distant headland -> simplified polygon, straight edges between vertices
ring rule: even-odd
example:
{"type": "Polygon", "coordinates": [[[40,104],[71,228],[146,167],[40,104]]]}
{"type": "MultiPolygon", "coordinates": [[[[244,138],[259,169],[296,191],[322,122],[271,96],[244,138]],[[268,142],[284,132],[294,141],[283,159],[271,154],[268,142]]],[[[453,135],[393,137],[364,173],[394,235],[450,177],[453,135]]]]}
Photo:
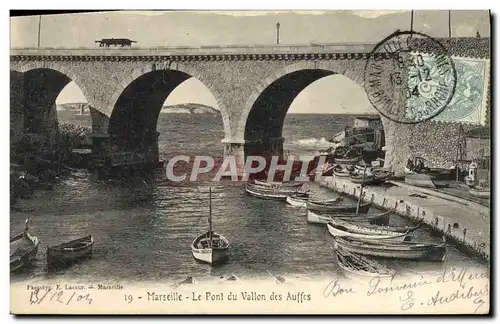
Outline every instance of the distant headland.
{"type": "Polygon", "coordinates": [[[185,103],[187,104],[182,104],[166,106],[162,106],[161,113],[164,114],[177,114],[181,113],[188,114],[220,114],[219,110],[212,107],[201,104],[195,103],[185,103]]]}
{"type": "MultiPolygon", "coordinates": [[[[219,110],[209,106],[201,104],[195,103],[186,103],[175,105],[163,106],[160,112],[163,114],[212,114],[216,115],[221,113],[219,110]]],[[[88,114],[89,112],[89,105],[86,103],[65,103],[63,104],[57,104],[57,110],[60,112],[68,112],[88,114]],[[83,112],[81,111],[83,106],[83,112]]]]}

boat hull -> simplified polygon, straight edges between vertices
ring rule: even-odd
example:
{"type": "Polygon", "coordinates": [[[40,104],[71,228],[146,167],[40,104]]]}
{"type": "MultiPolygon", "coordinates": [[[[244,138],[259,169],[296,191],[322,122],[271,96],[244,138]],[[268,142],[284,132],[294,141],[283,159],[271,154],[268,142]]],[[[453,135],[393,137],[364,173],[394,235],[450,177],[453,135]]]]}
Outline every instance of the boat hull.
{"type": "Polygon", "coordinates": [[[366,185],[371,184],[375,182],[375,178],[372,176],[365,176],[365,178],[363,181],[363,177],[357,177],[359,176],[353,177],[351,174],[350,179],[353,183],[359,184],[363,184],[366,185]]]}
{"type": "Polygon", "coordinates": [[[447,249],[445,244],[430,244],[406,243],[380,242],[376,242],[365,240],[354,240],[346,238],[334,237],[335,244],[336,244],[346,251],[367,256],[383,258],[412,260],[431,261],[441,262],[445,260],[447,253],[447,249]]]}
{"type": "Polygon", "coordinates": [[[337,263],[347,277],[357,279],[360,277],[372,277],[387,278],[391,278],[395,275],[395,271],[379,264],[376,261],[372,260],[369,261],[358,255],[354,255],[351,253],[337,248],[335,252],[337,263]],[[369,265],[374,265],[379,271],[372,269],[372,271],[367,271],[361,268],[359,265],[364,266],[369,265]],[[357,263],[358,266],[353,267],[352,265],[353,261],[357,263]],[[351,262],[348,261],[347,258],[352,258],[351,262]]]}
{"type": "Polygon", "coordinates": [[[329,232],[333,237],[339,236],[343,236],[350,237],[356,239],[373,239],[387,241],[398,241],[400,242],[407,241],[411,236],[406,233],[385,233],[373,234],[359,233],[353,232],[346,230],[345,231],[338,228],[338,226],[333,225],[330,223],[328,223],[327,226],[329,232]]]}
{"type": "Polygon", "coordinates": [[[368,224],[353,223],[343,220],[339,218],[333,217],[331,222],[335,224],[341,225],[347,228],[352,231],[368,234],[381,234],[389,232],[408,233],[414,232],[419,226],[420,228],[421,223],[416,226],[411,227],[405,226],[384,226],[368,224]]]}
{"type": "MultiPolygon", "coordinates": [[[[356,204],[348,205],[337,204],[333,205],[325,205],[317,204],[313,202],[307,202],[307,207],[309,210],[321,212],[330,212],[351,213],[355,213],[358,209],[356,204]]],[[[371,207],[372,203],[362,203],[359,207],[359,213],[366,214],[371,207]]]]}
{"type": "Polygon", "coordinates": [[[246,185],[245,187],[245,191],[252,196],[265,199],[278,200],[286,200],[287,197],[291,195],[299,197],[308,197],[308,192],[302,192],[298,190],[289,189],[287,190],[282,188],[274,190],[272,189],[258,188],[258,187],[246,185]]]}
{"type": "Polygon", "coordinates": [[[317,204],[330,205],[334,205],[339,203],[342,201],[342,197],[332,198],[334,199],[317,200],[313,200],[306,198],[299,198],[288,196],[286,198],[286,202],[290,205],[294,206],[295,207],[307,207],[306,205],[308,201],[313,202],[317,204]]]}
{"type": "Polygon", "coordinates": [[[193,256],[195,260],[205,263],[212,264],[217,264],[225,262],[228,258],[229,254],[229,243],[227,239],[223,236],[217,233],[212,233],[213,240],[218,242],[216,246],[203,246],[202,241],[207,244],[208,232],[197,237],[193,242],[191,246],[193,256]]]}
{"type": "Polygon", "coordinates": [[[349,172],[347,171],[340,171],[334,170],[333,172],[335,176],[340,177],[345,177],[345,178],[350,176],[349,172]]]}
{"type": "Polygon", "coordinates": [[[221,249],[217,248],[213,248],[211,249],[193,249],[192,252],[193,257],[198,261],[210,264],[216,264],[224,262],[228,257],[228,248],[223,248],[221,249]]]}
{"type": "Polygon", "coordinates": [[[360,160],[360,158],[358,157],[354,158],[334,158],[334,162],[338,164],[345,165],[352,165],[358,163],[360,160]]]}
{"type": "Polygon", "coordinates": [[[305,184],[303,183],[279,182],[267,182],[258,180],[254,180],[255,185],[256,185],[269,188],[283,187],[288,188],[298,188],[303,186],[305,184]]]}
{"type": "Polygon", "coordinates": [[[473,188],[469,188],[469,194],[474,197],[480,198],[487,199],[491,197],[490,190],[478,190],[473,188]]]}
{"type": "Polygon", "coordinates": [[[409,175],[408,172],[405,176],[405,183],[414,186],[426,188],[436,189],[436,186],[434,182],[432,177],[426,174],[410,173],[409,175]]]}
{"type": "Polygon", "coordinates": [[[81,258],[85,257],[91,254],[94,243],[93,237],[89,235],[82,238],[78,239],[56,246],[47,246],[47,259],[50,263],[50,261],[74,261],[81,258]]]}
{"type": "Polygon", "coordinates": [[[39,239],[35,236],[31,236],[28,232],[18,234],[11,239],[11,243],[21,240],[25,240],[30,245],[30,249],[24,253],[18,256],[15,256],[11,254],[10,259],[10,273],[21,269],[28,265],[36,256],[38,252],[39,244],[39,239]]]}
{"type": "Polygon", "coordinates": [[[324,215],[323,215],[308,211],[307,214],[307,222],[314,224],[327,224],[337,219],[359,223],[374,223],[382,225],[388,224],[390,217],[389,212],[378,214],[357,214],[353,213],[349,214],[324,215]]]}

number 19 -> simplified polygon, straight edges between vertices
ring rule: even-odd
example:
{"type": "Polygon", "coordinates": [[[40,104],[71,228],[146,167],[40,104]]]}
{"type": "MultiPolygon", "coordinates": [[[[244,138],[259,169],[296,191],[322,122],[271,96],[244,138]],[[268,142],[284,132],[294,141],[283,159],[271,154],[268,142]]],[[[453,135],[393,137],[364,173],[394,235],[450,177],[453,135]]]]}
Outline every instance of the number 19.
{"type": "Polygon", "coordinates": [[[126,294],[125,297],[125,301],[129,303],[131,303],[133,300],[133,296],[131,295],[126,294]]]}

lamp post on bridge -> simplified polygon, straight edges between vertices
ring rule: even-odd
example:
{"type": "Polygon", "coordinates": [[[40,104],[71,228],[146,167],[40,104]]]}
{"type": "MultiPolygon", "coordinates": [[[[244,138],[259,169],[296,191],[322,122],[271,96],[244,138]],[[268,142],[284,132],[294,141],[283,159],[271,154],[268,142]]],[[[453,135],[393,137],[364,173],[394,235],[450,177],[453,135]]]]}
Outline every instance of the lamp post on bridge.
{"type": "Polygon", "coordinates": [[[40,47],[40,41],[41,25],[41,20],[42,16],[40,15],[39,14],[38,29],[37,45],[37,47],[40,47]]]}
{"type": "Polygon", "coordinates": [[[279,44],[279,32],[280,24],[279,21],[276,25],[277,31],[277,44],[279,44]]]}

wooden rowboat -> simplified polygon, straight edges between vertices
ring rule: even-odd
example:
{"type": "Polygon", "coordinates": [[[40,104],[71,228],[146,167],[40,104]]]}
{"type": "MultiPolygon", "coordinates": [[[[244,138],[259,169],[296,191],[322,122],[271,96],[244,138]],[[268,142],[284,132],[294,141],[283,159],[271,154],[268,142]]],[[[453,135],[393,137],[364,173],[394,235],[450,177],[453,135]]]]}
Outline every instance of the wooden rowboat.
{"type": "MultiPolygon", "coordinates": [[[[307,201],[307,207],[309,210],[321,212],[330,212],[347,213],[356,212],[358,205],[356,204],[347,204],[323,205],[317,204],[313,202],[307,201]]],[[[371,207],[372,203],[369,202],[359,204],[359,213],[363,214],[368,212],[371,207]]]]}
{"type": "Polygon", "coordinates": [[[213,232],[207,232],[198,236],[193,242],[191,247],[192,251],[193,257],[197,260],[211,264],[215,264],[223,261],[228,258],[229,243],[227,239],[220,234],[213,232]]]}
{"type": "Polygon", "coordinates": [[[224,261],[228,258],[229,252],[229,241],[223,236],[217,233],[212,230],[212,218],[211,195],[211,186],[209,189],[209,210],[208,223],[209,227],[207,232],[200,235],[194,239],[191,246],[192,254],[195,259],[199,261],[211,264],[216,264],[224,261]]]}
{"type": "Polygon", "coordinates": [[[384,258],[414,260],[437,261],[444,261],[447,254],[447,248],[446,243],[436,244],[428,243],[406,242],[393,242],[377,240],[362,240],[345,237],[337,237],[333,237],[336,245],[343,249],[353,253],[369,256],[384,258]]]}
{"type": "Polygon", "coordinates": [[[25,227],[24,231],[10,238],[10,246],[11,250],[10,257],[10,271],[12,272],[22,268],[29,264],[37,255],[39,243],[39,239],[35,236],[30,235],[28,231],[28,218],[25,222],[25,227]]]}
{"type": "Polygon", "coordinates": [[[420,187],[427,188],[436,189],[436,186],[434,182],[432,177],[424,173],[407,173],[409,172],[405,173],[405,183],[415,186],[420,187]]]}
{"type": "Polygon", "coordinates": [[[333,168],[333,174],[338,177],[349,177],[350,171],[343,167],[339,165],[335,165],[333,168]]]}
{"type": "Polygon", "coordinates": [[[469,187],[469,194],[472,196],[485,199],[485,198],[489,198],[491,197],[490,190],[489,188],[471,187],[469,187]]]}
{"type": "Polygon", "coordinates": [[[269,188],[282,187],[289,187],[293,188],[297,187],[301,187],[305,184],[304,183],[298,182],[267,182],[254,179],[254,184],[260,186],[269,188]]]}
{"type": "Polygon", "coordinates": [[[93,236],[89,235],[55,246],[47,246],[47,260],[49,264],[56,265],[61,264],[61,265],[75,261],[90,255],[92,252],[92,248],[94,244],[93,236]]]}
{"type": "Polygon", "coordinates": [[[334,169],[333,172],[335,176],[340,177],[348,177],[350,176],[350,172],[346,170],[340,170],[334,169]]]}
{"type": "Polygon", "coordinates": [[[393,176],[393,172],[390,171],[385,169],[379,168],[373,168],[371,172],[372,172],[374,178],[374,182],[383,182],[388,180],[392,178],[393,176]]]}
{"type": "Polygon", "coordinates": [[[245,184],[245,191],[249,194],[256,197],[260,198],[278,200],[286,200],[287,196],[309,197],[309,191],[303,191],[299,189],[291,188],[264,188],[257,186],[249,184],[245,184]]]}
{"type": "Polygon", "coordinates": [[[343,158],[335,157],[334,160],[335,163],[345,165],[351,165],[355,164],[359,162],[361,158],[359,157],[347,158],[343,158]]]}
{"type": "Polygon", "coordinates": [[[361,276],[378,277],[392,277],[395,275],[395,271],[379,263],[374,260],[369,259],[360,255],[349,252],[337,246],[334,250],[337,258],[337,262],[340,268],[348,274],[352,274],[361,276]]]}
{"type": "Polygon", "coordinates": [[[385,241],[395,241],[397,242],[410,241],[412,235],[408,233],[390,232],[390,231],[374,233],[369,234],[352,231],[348,228],[341,225],[335,224],[332,222],[328,222],[327,226],[329,233],[333,236],[347,237],[355,239],[369,239],[385,241]]]}
{"type": "Polygon", "coordinates": [[[363,174],[352,173],[348,176],[350,176],[350,180],[354,183],[359,184],[365,184],[363,185],[371,184],[375,181],[375,177],[371,174],[366,174],[364,177],[363,174]]]}
{"type": "Polygon", "coordinates": [[[343,197],[340,196],[335,198],[322,200],[313,199],[305,197],[297,197],[287,196],[286,201],[289,204],[296,207],[306,207],[306,203],[309,201],[310,202],[315,202],[313,203],[324,205],[337,204],[343,200],[343,197]]]}
{"type": "Polygon", "coordinates": [[[331,222],[335,224],[341,225],[347,228],[351,231],[368,234],[375,233],[397,232],[400,233],[409,233],[413,232],[420,227],[423,221],[419,222],[416,226],[384,226],[373,224],[352,223],[337,217],[332,217],[331,222]]]}
{"type": "Polygon", "coordinates": [[[365,214],[347,213],[325,214],[319,214],[308,210],[307,215],[307,222],[314,224],[327,224],[338,219],[351,222],[360,223],[369,223],[384,224],[388,224],[390,217],[389,211],[383,213],[375,214],[365,214]]]}

